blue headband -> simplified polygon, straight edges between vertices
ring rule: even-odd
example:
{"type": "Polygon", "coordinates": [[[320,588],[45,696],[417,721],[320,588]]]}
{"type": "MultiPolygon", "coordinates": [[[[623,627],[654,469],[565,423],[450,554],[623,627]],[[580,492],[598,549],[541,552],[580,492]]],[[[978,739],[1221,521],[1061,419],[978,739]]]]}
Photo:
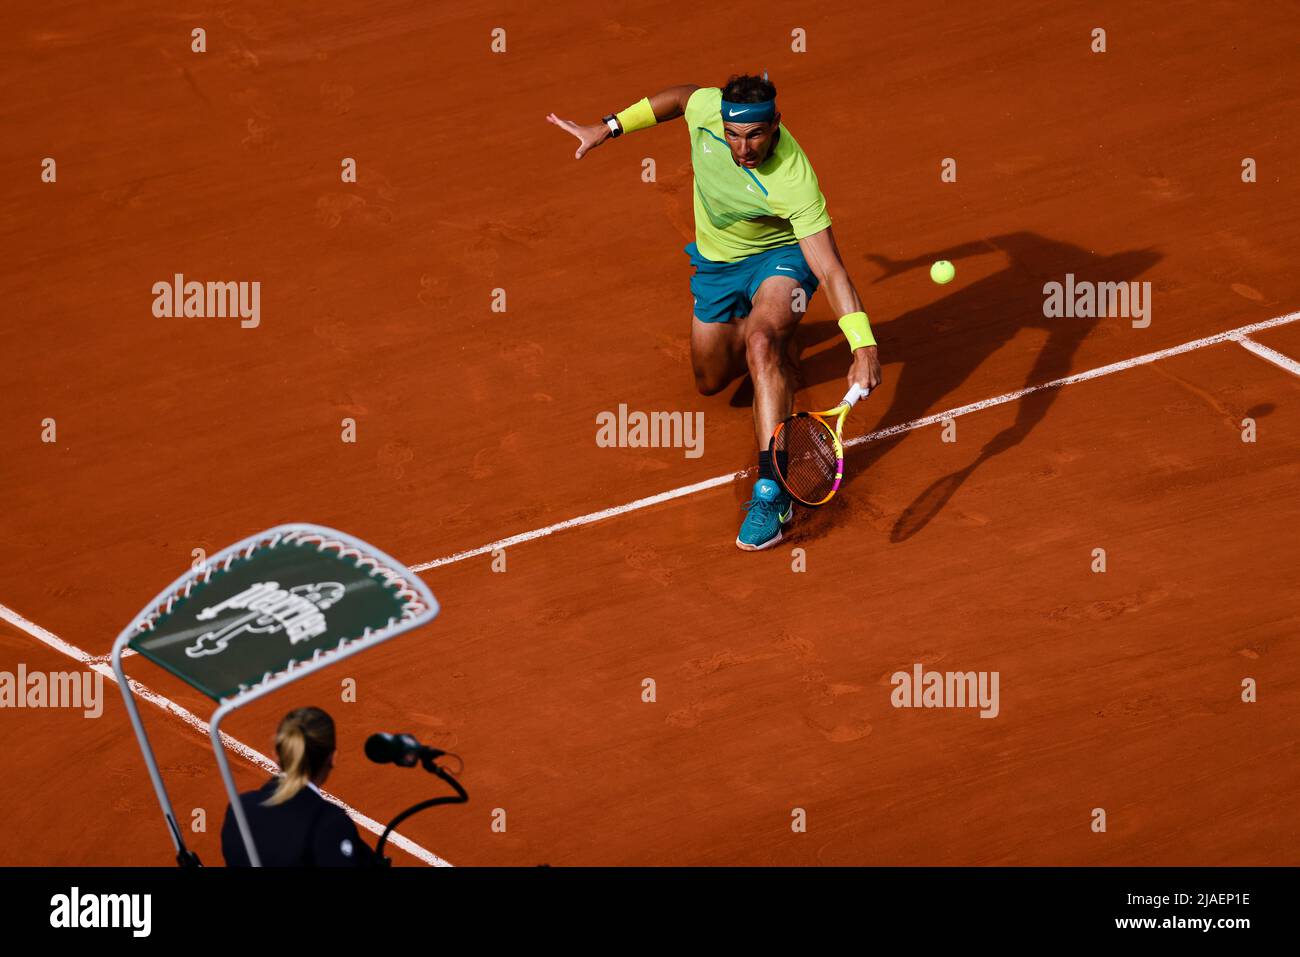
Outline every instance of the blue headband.
{"type": "Polygon", "coordinates": [[[776,114],[775,99],[759,103],[735,103],[722,99],[721,104],[721,114],[724,122],[744,123],[763,122],[770,122],[776,114]]]}

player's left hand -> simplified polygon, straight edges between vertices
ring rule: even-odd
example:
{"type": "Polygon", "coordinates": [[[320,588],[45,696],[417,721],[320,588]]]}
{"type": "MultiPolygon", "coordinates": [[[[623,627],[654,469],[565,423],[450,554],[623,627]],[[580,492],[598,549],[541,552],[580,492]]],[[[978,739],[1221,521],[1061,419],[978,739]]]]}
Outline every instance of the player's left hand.
{"type": "Polygon", "coordinates": [[[847,377],[847,382],[850,387],[856,385],[869,390],[873,390],[880,384],[882,376],[877,346],[866,346],[853,351],[853,361],[847,377]]]}
{"type": "Polygon", "coordinates": [[[580,144],[575,153],[575,158],[580,159],[589,151],[600,145],[611,136],[609,129],[604,123],[585,125],[581,125],[569,120],[562,119],[553,113],[547,115],[547,121],[571,134],[579,140],[580,144]]]}

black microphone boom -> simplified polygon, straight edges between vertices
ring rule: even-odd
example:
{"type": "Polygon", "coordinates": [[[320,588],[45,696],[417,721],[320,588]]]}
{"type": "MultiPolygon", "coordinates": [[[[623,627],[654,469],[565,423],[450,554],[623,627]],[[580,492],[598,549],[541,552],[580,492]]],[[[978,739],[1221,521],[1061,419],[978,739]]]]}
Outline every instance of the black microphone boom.
{"type": "Polygon", "coordinates": [[[437,765],[436,758],[446,755],[446,751],[421,745],[412,734],[393,734],[380,732],[371,735],[366,741],[364,750],[368,759],[379,764],[393,763],[402,767],[411,767],[420,762],[426,771],[442,779],[456,792],[456,796],[442,796],[423,801],[403,811],[387,825],[376,847],[376,858],[381,866],[388,866],[392,862],[382,854],[387,841],[396,826],[417,812],[439,805],[465,803],[469,799],[466,791],[449,771],[437,765]]]}

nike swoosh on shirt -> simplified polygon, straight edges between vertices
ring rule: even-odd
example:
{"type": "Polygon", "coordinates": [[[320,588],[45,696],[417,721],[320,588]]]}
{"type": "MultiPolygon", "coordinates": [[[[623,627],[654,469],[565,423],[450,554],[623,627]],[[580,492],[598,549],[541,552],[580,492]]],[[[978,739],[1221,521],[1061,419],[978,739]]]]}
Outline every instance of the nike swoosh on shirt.
{"type": "Polygon", "coordinates": [[[777,270],[794,271],[791,267],[787,267],[779,265],[775,267],[777,270]]]}

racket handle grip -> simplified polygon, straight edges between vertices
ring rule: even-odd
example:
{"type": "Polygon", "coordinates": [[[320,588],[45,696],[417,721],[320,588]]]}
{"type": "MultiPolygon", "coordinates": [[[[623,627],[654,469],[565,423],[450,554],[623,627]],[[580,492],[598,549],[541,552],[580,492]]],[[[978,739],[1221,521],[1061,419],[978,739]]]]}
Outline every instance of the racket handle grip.
{"type": "Polygon", "coordinates": [[[863,387],[855,383],[849,390],[844,397],[841,404],[853,407],[859,400],[868,396],[871,390],[863,387]]]}

